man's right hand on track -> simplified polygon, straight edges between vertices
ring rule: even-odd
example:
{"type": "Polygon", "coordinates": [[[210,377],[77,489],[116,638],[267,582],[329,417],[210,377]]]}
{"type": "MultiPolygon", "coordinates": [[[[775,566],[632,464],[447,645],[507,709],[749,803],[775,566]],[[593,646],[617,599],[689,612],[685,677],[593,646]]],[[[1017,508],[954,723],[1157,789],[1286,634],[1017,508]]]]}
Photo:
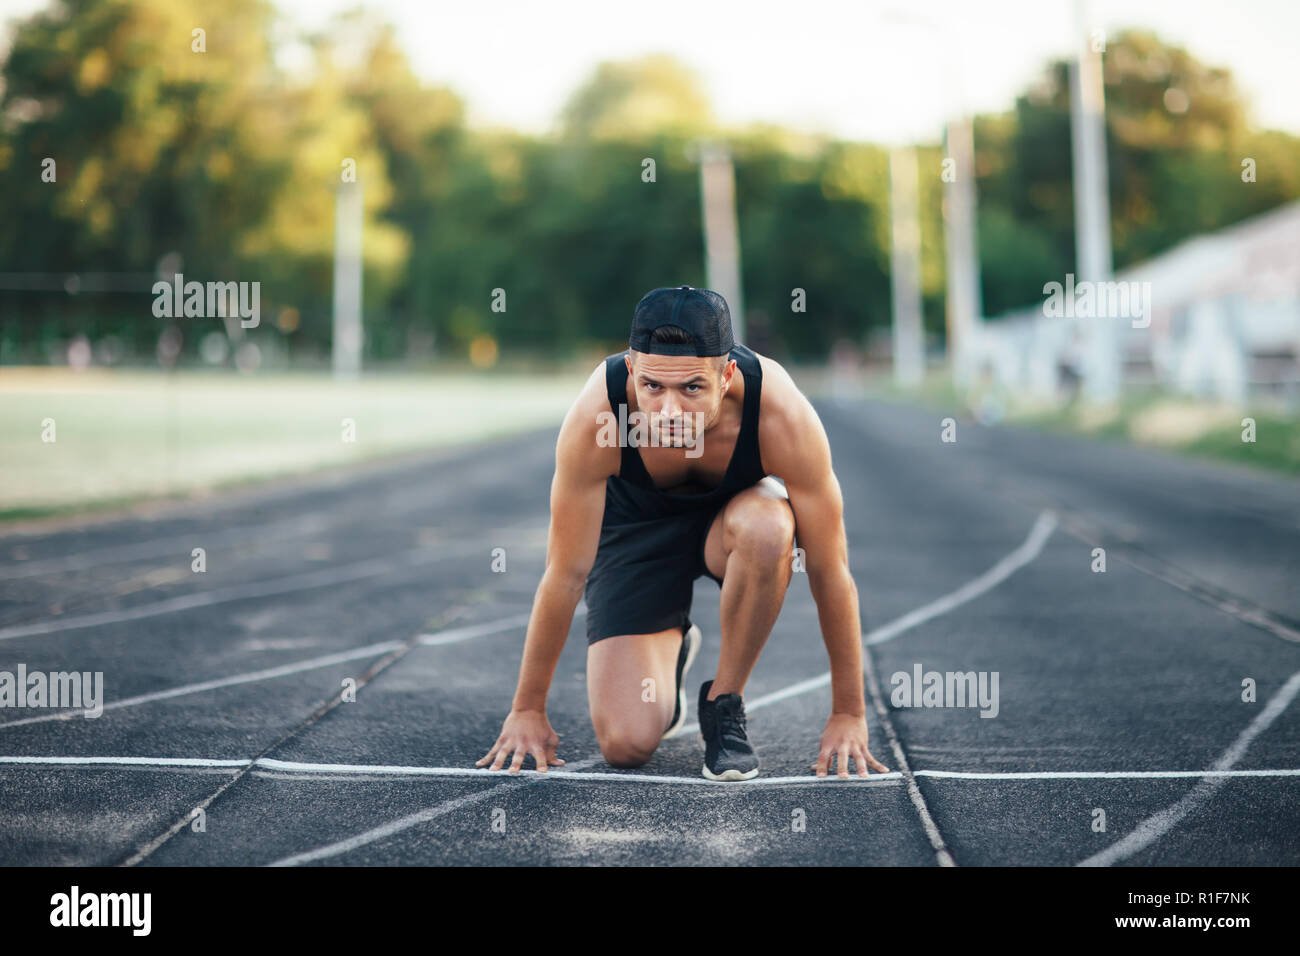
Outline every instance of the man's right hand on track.
{"type": "Polygon", "coordinates": [[[544,711],[527,710],[523,711],[512,710],[505,720],[499,737],[487,754],[475,763],[479,767],[492,760],[491,771],[501,770],[512,751],[515,755],[508,772],[516,773],[521,769],[526,756],[531,754],[535,758],[537,771],[545,773],[549,765],[563,766],[565,761],[556,757],[555,749],[559,742],[559,736],[552,728],[544,711]]]}

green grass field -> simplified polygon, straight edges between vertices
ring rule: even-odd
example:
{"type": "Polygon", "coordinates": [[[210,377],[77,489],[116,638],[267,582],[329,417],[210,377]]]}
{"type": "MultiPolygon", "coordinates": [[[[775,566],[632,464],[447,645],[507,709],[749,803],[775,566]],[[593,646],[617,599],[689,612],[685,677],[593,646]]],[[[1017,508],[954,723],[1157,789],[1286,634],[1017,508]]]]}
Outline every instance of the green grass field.
{"type": "Polygon", "coordinates": [[[417,449],[480,440],[536,427],[557,426],[585,379],[585,374],[516,376],[466,373],[367,377],[356,383],[337,383],[324,374],[237,375],[233,373],[89,370],[77,373],[65,368],[1,368],[0,381],[0,521],[100,509],[146,499],[186,496],[275,476],[297,474],[417,449]],[[347,441],[345,419],[351,420],[354,440],[347,441]]]}

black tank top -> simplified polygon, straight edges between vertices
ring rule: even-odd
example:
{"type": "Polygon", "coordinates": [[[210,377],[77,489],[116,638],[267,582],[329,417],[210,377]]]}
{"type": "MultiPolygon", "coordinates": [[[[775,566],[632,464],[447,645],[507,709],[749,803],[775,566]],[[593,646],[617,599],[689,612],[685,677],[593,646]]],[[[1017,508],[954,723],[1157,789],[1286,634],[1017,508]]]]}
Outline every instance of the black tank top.
{"type": "MultiPolygon", "coordinates": [[[[711,491],[694,494],[673,494],[657,489],[647,470],[637,448],[626,444],[621,449],[621,465],[618,475],[606,478],[606,524],[612,515],[624,520],[647,519],[716,507],[765,476],[760,457],[758,438],[759,411],[762,381],[761,365],[756,354],[745,346],[736,344],[729,354],[743,376],[745,391],[743,398],[742,421],[733,453],[721,483],[711,491]]],[[[619,408],[626,405],[626,387],[628,376],[625,351],[605,358],[607,391],[611,410],[618,420],[625,421],[628,412],[619,408]]]]}

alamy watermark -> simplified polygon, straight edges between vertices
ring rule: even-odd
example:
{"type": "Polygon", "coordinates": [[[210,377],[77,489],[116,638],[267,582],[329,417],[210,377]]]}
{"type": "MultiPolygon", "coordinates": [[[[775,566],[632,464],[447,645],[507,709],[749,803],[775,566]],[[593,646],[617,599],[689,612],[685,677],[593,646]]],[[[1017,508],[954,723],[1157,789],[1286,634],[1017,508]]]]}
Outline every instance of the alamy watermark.
{"type": "Polygon", "coordinates": [[[891,675],[891,702],[895,708],[912,707],[980,707],[980,718],[995,718],[999,711],[999,672],[951,672],[923,671],[922,664],[915,663],[912,672],[900,671],[891,675]]]}
{"type": "Polygon", "coordinates": [[[1099,282],[1084,280],[1076,283],[1074,273],[1066,273],[1064,284],[1052,280],[1043,286],[1043,292],[1047,297],[1043,304],[1043,316],[1051,318],[1131,318],[1133,328],[1147,328],[1151,320],[1151,281],[1105,281],[1099,282]]]}
{"type": "Polygon", "coordinates": [[[213,318],[240,317],[242,328],[256,328],[260,322],[260,282],[185,282],[182,274],[177,272],[170,283],[165,280],[156,281],[151,289],[154,295],[153,316],[160,318],[213,318]]]}
{"type": "Polygon", "coordinates": [[[0,671],[0,708],[71,708],[84,709],[84,717],[97,718],[103,714],[103,672],[54,672],[28,671],[25,664],[19,663],[16,672],[0,671]]]}
{"type": "Polygon", "coordinates": [[[50,897],[51,912],[49,919],[51,927],[130,927],[134,936],[148,936],[151,931],[151,892],[109,893],[81,892],[79,885],[72,885],[69,893],[57,893],[50,897]]]}
{"type": "Polygon", "coordinates": [[[628,413],[627,405],[620,405],[617,418],[611,410],[597,413],[596,419],[600,427],[597,436],[597,444],[601,447],[679,447],[687,449],[686,458],[697,458],[703,455],[702,444],[705,426],[705,412],[687,412],[678,417],[665,416],[658,413],[647,414],[639,410],[628,413]]]}

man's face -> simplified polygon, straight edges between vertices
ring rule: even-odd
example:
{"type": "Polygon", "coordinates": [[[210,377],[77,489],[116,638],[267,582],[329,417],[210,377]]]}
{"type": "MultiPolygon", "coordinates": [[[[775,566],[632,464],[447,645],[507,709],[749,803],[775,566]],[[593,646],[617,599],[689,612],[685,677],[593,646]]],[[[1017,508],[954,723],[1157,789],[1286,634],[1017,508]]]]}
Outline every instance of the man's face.
{"type": "Polygon", "coordinates": [[[695,445],[699,433],[716,423],[720,415],[723,398],[730,385],[737,363],[724,357],[669,356],[631,351],[627,361],[639,409],[649,416],[651,431],[661,446],[681,447],[695,445]]]}

